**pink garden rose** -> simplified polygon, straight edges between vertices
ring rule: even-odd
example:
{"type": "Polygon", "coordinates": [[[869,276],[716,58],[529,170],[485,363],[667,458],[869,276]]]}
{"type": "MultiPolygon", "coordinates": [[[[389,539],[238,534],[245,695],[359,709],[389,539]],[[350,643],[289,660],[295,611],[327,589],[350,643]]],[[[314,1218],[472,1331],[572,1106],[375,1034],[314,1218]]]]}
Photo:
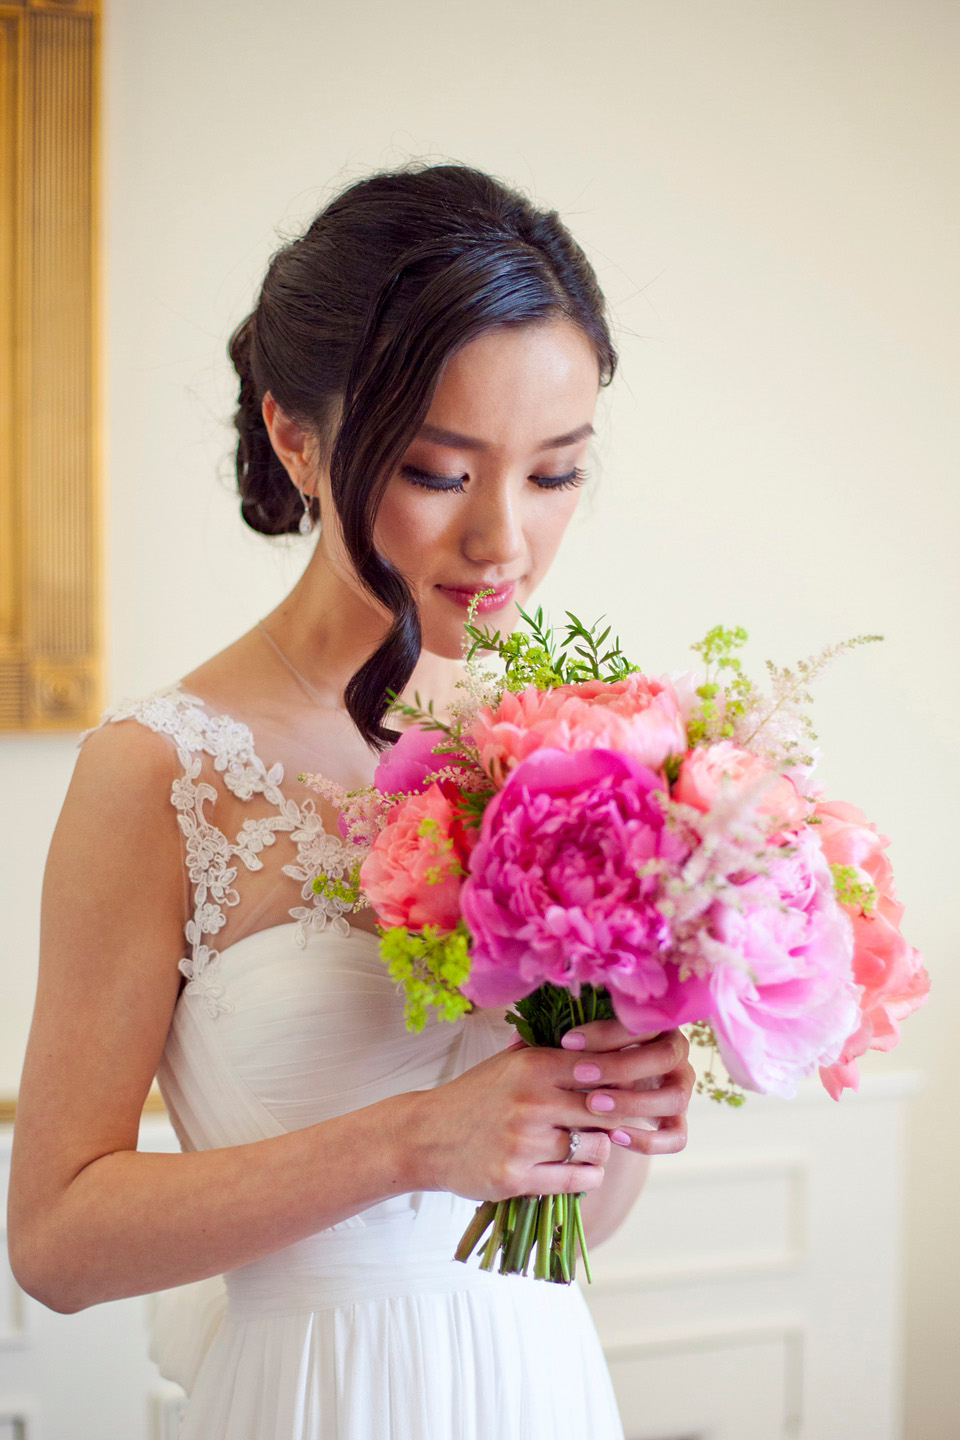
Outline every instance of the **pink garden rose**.
{"type": "Polygon", "coordinates": [[[563,751],[544,746],[513,767],[504,786],[487,807],[462,896],[464,916],[474,938],[471,973],[463,992],[480,1007],[515,1002],[547,981],[578,994],[583,983],[609,988],[619,1017],[629,1026],[633,1005],[664,994],[667,984],[664,961],[672,940],[670,923],[658,905],[662,887],[657,873],[640,873],[654,860],[676,872],[690,852],[685,839],[668,825],[654,793],[665,789],[662,778],[630,756],[603,749],[563,751]]]}
{"type": "Polygon", "coordinates": [[[858,991],[852,975],[853,940],[848,919],[836,902],[833,879],[814,830],[803,829],[768,874],[744,880],[742,908],[718,903],[711,928],[713,937],[727,949],[727,959],[719,958],[709,977],[710,1021],[718,1040],[721,1055],[732,1080],[744,1087],[787,1097],[794,1095],[798,1079],[839,1058],[845,1039],[858,1017],[858,991]]]}
{"type": "Polygon", "coordinates": [[[856,1089],[859,1083],[857,1059],[869,1049],[890,1050],[899,1040],[899,1021],[924,1003],[931,983],[919,952],[908,945],[899,930],[904,907],[897,901],[892,868],[884,852],[889,843],[855,806],[842,802],[819,802],[816,807],[820,843],[828,864],[850,868],[856,883],[874,887],[876,898],[869,914],[858,904],[844,905],[853,929],[853,976],[863,990],[858,1013],[837,1063],[821,1068],[821,1078],[829,1093],[837,1100],[845,1087],[856,1089]]]}
{"type": "Polygon", "coordinates": [[[430,784],[425,790],[394,806],[360,870],[360,883],[384,927],[404,926],[417,930],[430,923],[445,932],[453,930],[459,921],[461,893],[470,843],[458,814],[458,791],[450,781],[430,784]]]}
{"type": "Polygon", "coordinates": [[[764,759],[725,740],[712,745],[692,750],[683,761],[673,792],[674,798],[703,812],[709,810],[719,792],[728,789],[733,794],[756,784],[767,776],[771,777],[768,785],[759,796],[755,806],[756,813],[769,821],[769,828],[774,832],[794,829],[804,823],[810,807],[791,779],[774,773],[764,759]]]}
{"type": "Polygon", "coordinates": [[[592,681],[559,686],[544,692],[531,685],[519,693],[505,691],[496,709],[483,708],[470,730],[480,754],[481,762],[499,786],[512,768],[542,746],[565,751],[605,749],[627,754],[648,768],[659,769],[670,754],[682,754],[686,749],[686,731],[671,683],[656,680],[634,673],[617,682],[592,681]]]}

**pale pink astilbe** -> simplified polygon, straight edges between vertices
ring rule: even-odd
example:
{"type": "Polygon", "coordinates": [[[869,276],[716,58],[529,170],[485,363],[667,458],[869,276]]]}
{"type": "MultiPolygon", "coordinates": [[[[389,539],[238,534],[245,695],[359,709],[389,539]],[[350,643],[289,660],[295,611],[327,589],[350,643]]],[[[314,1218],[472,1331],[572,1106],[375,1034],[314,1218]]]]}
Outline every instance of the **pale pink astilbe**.
{"type": "Polygon", "coordinates": [[[386,822],[392,805],[392,800],[373,789],[351,792],[322,774],[307,773],[300,776],[301,782],[330,802],[338,811],[337,823],[342,838],[357,847],[352,857],[356,861],[362,861],[374,839],[386,822]]]}

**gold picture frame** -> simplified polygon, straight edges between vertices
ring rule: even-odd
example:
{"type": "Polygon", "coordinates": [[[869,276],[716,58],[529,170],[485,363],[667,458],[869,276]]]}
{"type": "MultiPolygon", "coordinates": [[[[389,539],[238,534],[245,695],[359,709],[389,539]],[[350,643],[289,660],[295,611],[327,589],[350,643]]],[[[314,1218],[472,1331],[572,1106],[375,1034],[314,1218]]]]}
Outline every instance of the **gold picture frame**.
{"type": "Polygon", "coordinates": [[[71,730],[93,724],[101,708],[102,660],[100,493],[99,485],[98,256],[100,2],[93,0],[0,0],[0,731],[71,730]]]}

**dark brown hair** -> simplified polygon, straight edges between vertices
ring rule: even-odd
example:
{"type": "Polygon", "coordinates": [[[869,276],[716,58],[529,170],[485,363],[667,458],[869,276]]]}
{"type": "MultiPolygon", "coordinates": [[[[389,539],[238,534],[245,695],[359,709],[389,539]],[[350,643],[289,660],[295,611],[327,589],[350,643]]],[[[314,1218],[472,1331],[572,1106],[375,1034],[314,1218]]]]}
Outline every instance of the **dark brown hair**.
{"type": "Polygon", "coordinates": [[[251,527],[269,536],[297,530],[303,504],[270,443],[260,409],[267,390],[285,413],[318,436],[323,461],[329,461],[333,496],[350,558],[365,587],[392,612],[393,621],[379,648],[352,677],[345,692],[346,708],[368,743],[379,749],[396,737],[383,723],[389,693],[402,691],[420,655],[421,635],[416,603],[403,576],[373,545],[374,522],[385,486],[428,412],[443,365],[462,346],[491,326],[524,325],[565,316],[578,325],[597,349],[601,385],[610,384],[616,364],[602,296],[592,267],[556,212],[536,209],[528,199],[484,173],[465,165],[414,163],[355,182],[323,209],[303,236],[285,245],[272,258],[255,308],[230,339],[229,353],[240,378],[236,465],[243,517],[251,527]]]}

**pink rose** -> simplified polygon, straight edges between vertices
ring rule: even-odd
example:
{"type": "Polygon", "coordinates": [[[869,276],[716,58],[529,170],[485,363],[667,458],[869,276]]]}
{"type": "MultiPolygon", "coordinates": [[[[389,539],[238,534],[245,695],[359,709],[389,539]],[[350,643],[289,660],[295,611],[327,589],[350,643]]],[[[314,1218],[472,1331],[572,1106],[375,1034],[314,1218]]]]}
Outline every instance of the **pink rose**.
{"type": "Polygon", "coordinates": [[[460,900],[470,841],[458,816],[458,793],[451,781],[430,784],[427,789],[394,806],[383,829],[378,833],[360,871],[360,883],[384,926],[404,926],[417,930],[430,923],[447,932],[456,928],[460,915],[460,900]]]}
{"type": "Polygon", "coordinates": [[[777,775],[763,759],[724,740],[703,748],[693,749],[683,761],[673,792],[674,799],[704,812],[710,809],[718,793],[726,789],[734,794],[756,784],[766,776],[771,777],[767,786],[759,796],[754,808],[758,815],[766,817],[772,832],[794,830],[805,822],[810,806],[800,794],[792,780],[782,775],[777,775]]]}
{"type": "Polygon", "coordinates": [[[667,822],[654,793],[664,789],[662,778],[630,756],[598,749],[564,752],[543,746],[512,769],[503,788],[487,806],[462,897],[463,912],[474,939],[471,972],[463,991],[481,1007],[515,1002],[547,981],[579,994],[582,983],[609,988],[619,1017],[630,1026],[632,1006],[666,993],[666,959],[672,942],[671,925],[659,903],[662,892],[658,865],[676,873],[689,853],[689,845],[667,822]]]}
{"type": "Polygon", "coordinates": [[[836,901],[832,876],[813,829],[803,829],[769,874],[746,879],[742,886],[742,908],[718,903],[712,925],[712,935],[728,952],[726,959],[719,957],[709,978],[711,1001],[709,1018],[717,1037],[722,1058],[732,1079],[744,1087],[788,1097],[794,1093],[799,1078],[839,1059],[846,1038],[858,1017],[858,995],[851,968],[853,944],[849,922],[836,901]]]}
{"type": "Polygon", "coordinates": [[[500,786],[512,768],[542,746],[567,752],[600,749],[626,754],[650,769],[659,769],[670,754],[682,754],[686,748],[686,734],[677,699],[669,682],[656,681],[634,673],[617,682],[592,681],[539,691],[532,685],[518,693],[506,692],[496,710],[484,708],[472,725],[472,737],[480,753],[482,764],[500,786]]]}
{"type": "Polygon", "coordinates": [[[875,899],[872,906],[849,903],[844,906],[853,928],[853,977],[863,988],[858,1017],[835,1064],[821,1068],[821,1078],[828,1092],[838,1100],[844,1087],[857,1088],[860,1079],[856,1059],[868,1049],[890,1050],[899,1040],[899,1022],[925,1001],[931,982],[918,951],[909,946],[899,930],[904,907],[897,901],[892,868],[884,852],[889,843],[855,806],[842,802],[819,802],[815,810],[821,847],[828,863],[850,869],[854,883],[873,888],[875,899]]]}

